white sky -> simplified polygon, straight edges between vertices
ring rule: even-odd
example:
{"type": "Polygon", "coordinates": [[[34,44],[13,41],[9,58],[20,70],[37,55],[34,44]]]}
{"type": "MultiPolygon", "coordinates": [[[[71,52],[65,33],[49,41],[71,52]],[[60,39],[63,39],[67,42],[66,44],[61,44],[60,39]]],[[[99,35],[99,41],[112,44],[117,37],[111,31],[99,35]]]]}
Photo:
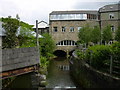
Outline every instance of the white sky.
{"type": "Polygon", "coordinates": [[[26,23],[32,24],[34,25],[36,20],[40,20],[39,21],[43,20],[47,22],[49,22],[49,13],[53,11],[62,10],[75,10],[92,9],[97,10],[101,7],[108,4],[118,3],[120,0],[0,0],[0,17],[5,17],[10,16],[15,17],[17,13],[20,17],[21,21],[28,22],[26,23]]]}

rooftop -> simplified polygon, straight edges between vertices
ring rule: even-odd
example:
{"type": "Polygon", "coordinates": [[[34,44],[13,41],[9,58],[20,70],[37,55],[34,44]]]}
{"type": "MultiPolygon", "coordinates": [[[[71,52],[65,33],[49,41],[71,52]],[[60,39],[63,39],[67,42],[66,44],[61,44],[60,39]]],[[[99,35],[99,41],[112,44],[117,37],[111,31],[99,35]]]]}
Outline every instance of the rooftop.
{"type": "Polygon", "coordinates": [[[96,10],[76,10],[72,11],[53,11],[49,14],[51,15],[62,14],[97,14],[99,12],[96,10]]]}
{"type": "MultiPolygon", "coordinates": [[[[40,21],[38,24],[38,28],[44,28],[49,27],[48,23],[44,21],[40,21]]],[[[36,28],[36,26],[32,27],[35,28],[36,28]]]]}
{"type": "Polygon", "coordinates": [[[120,11],[120,3],[116,4],[114,4],[106,5],[100,8],[99,11],[99,12],[103,12],[114,11],[120,11]]]}

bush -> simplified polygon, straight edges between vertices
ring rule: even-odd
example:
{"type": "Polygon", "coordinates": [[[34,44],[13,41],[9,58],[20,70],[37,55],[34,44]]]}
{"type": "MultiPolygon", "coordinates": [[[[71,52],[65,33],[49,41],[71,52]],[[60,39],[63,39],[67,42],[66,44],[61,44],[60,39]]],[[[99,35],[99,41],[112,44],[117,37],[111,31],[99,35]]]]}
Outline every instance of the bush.
{"type": "Polygon", "coordinates": [[[116,42],[111,45],[111,49],[113,56],[114,60],[116,60],[120,62],[120,43],[118,42],[116,42]]]}
{"type": "Polygon", "coordinates": [[[98,69],[104,68],[105,64],[108,63],[109,63],[111,52],[110,46],[106,45],[97,45],[89,47],[86,51],[78,50],[76,52],[79,58],[86,61],[88,63],[95,68],[98,69]]]}
{"type": "Polygon", "coordinates": [[[85,52],[84,52],[81,50],[76,50],[76,53],[78,57],[82,60],[86,59],[85,58],[85,52]]]}

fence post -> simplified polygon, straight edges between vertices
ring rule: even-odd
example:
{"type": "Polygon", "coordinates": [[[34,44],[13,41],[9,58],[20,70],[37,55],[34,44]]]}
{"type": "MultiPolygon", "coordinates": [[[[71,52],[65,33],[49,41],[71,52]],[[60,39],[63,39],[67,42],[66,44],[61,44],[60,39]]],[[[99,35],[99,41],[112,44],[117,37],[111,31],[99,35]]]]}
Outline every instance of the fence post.
{"type": "Polygon", "coordinates": [[[90,56],[91,54],[90,61],[90,65],[91,67],[92,59],[92,55],[93,51],[91,49],[90,51],[90,56]]]}
{"type": "Polygon", "coordinates": [[[112,72],[113,60],[112,55],[110,55],[110,74],[112,74],[112,72]]]}

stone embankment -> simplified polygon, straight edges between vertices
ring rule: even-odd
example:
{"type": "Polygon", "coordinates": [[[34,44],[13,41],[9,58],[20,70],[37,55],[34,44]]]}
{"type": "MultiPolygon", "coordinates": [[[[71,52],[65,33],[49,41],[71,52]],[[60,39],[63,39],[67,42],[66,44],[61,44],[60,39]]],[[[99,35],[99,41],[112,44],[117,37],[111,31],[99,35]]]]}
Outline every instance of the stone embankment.
{"type": "Polygon", "coordinates": [[[112,75],[105,73],[99,71],[93,68],[83,60],[79,59],[75,54],[74,52],[72,56],[70,59],[70,73],[73,78],[78,84],[83,86],[85,88],[119,88],[120,86],[120,78],[112,76],[112,75]]]}

